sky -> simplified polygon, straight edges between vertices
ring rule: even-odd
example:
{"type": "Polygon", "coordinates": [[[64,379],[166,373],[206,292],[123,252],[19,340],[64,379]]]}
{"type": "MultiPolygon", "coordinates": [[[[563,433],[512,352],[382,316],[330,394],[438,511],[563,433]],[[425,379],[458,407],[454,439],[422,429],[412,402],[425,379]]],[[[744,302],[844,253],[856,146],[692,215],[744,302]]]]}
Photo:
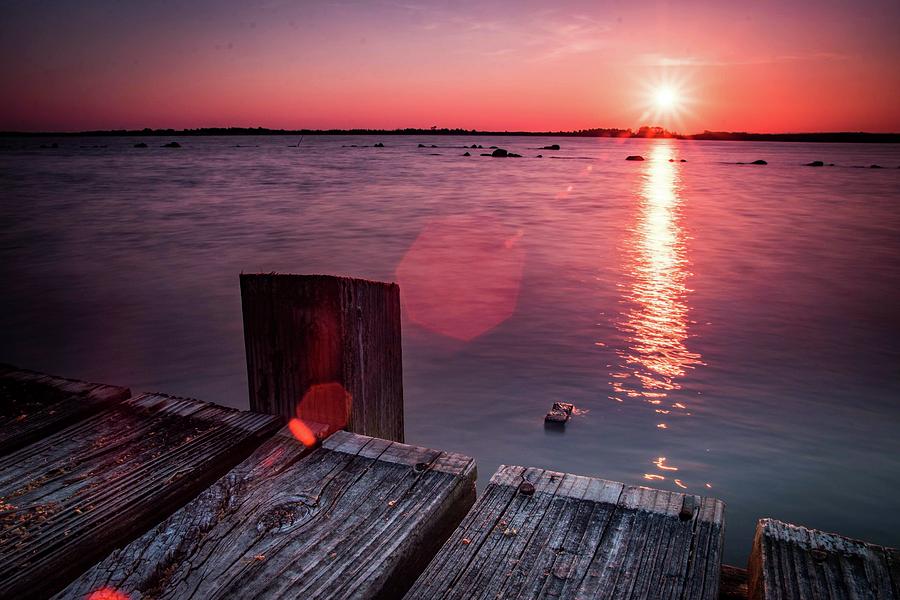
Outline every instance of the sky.
{"type": "Polygon", "coordinates": [[[0,131],[73,131],[89,129],[248,126],[279,128],[343,128],[454,127],[485,130],[558,130],[655,125],[685,133],[713,130],[769,132],[844,131],[900,132],[900,3],[896,0],[745,0],[609,1],[455,0],[451,2],[395,1],[279,1],[0,0],[0,131]],[[663,108],[653,103],[660,90],[668,88],[673,105],[663,108]]]}

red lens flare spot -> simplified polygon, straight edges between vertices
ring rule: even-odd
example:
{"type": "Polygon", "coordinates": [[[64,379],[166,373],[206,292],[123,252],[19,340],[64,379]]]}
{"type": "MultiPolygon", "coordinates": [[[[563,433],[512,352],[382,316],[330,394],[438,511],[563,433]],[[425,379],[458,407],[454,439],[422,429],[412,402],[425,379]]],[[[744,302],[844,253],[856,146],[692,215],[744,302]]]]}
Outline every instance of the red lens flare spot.
{"type": "Polygon", "coordinates": [[[126,594],[111,587],[104,587],[96,590],[86,596],[86,600],[129,600],[129,596],[126,594]]]}
{"type": "Polygon", "coordinates": [[[312,430],[300,419],[296,418],[292,418],[288,423],[288,428],[294,436],[296,438],[307,447],[311,447],[315,445],[318,440],[312,430]]]}
{"type": "Polygon", "coordinates": [[[436,220],[426,225],[397,267],[396,275],[402,290],[401,296],[406,314],[411,321],[433,332],[462,341],[469,341],[491,330],[512,316],[516,308],[524,264],[524,250],[521,243],[523,232],[492,225],[490,217],[462,216],[436,220]]]}
{"type": "Polygon", "coordinates": [[[325,425],[330,429],[329,433],[342,429],[348,424],[351,410],[351,396],[340,383],[334,382],[325,383],[312,385],[304,394],[296,406],[296,413],[297,417],[307,423],[317,423],[325,425]]]}

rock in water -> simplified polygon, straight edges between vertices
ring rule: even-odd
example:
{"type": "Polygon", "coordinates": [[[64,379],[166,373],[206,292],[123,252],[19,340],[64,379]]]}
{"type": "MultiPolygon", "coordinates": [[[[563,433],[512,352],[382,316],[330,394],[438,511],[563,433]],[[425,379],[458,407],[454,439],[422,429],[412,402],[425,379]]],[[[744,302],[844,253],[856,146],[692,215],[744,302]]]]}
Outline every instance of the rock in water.
{"type": "Polygon", "coordinates": [[[506,150],[501,148],[496,148],[491,155],[493,157],[505,157],[509,156],[509,154],[506,150]]]}
{"type": "Polygon", "coordinates": [[[551,410],[545,416],[545,424],[560,425],[564,424],[568,421],[569,417],[567,413],[563,411],[551,410]]]}
{"type": "Polygon", "coordinates": [[[755,165],[767,165],[767,161],[760,159],[758,159],[748,164],[755,165]]]}
{"type": "Polygon", "coordinates": [[[551,145],[542,147],[541,149],[544,150],[560,150],[560,146],[557,144],[553,144],[551,145]]]}
{"type": "Polygon", "coordinates": [[[172,141],[163,145],[162,147],[169,148],[181,148],[181,145],[177,142],[176,141],[172,141]]]}
{"type": "Polygon", "coordinates": [[[510,152],[506,155],[509,157],[516,158],[521,156],[522,155],[510,152]]]}
{"type": "Polygon", "coordinates": [[[425,148],[426,146],[424,144],[420,143],[418,145],[419,148],[425,148]]]}
{"type": "Polygon", "coordinates": [[[147,144],[143,142],[141,142],[134,144],[133,148],[147,148],[148,146],[147,144]]]}
{"type": "Polygon", "coordinates": [[[879,169],[883,168],[882,166],[875,164],[871,164],[869,168],[874,169],[879,169]]]}
{"type": "Polygon", "coordinates": [[[564,425],[571,417],[574,410],[574,406],[572,403],[562,402],[554,402],[554,403],[551,409],[545,416],[545,425],[555,426],[564,425]]]}
{"type": "Polygon", "coordinates": [[[570,417],[573,413],[574,409],[574,404],[565,402],[554,402],[552,410],[556,410],[566,412],[570,417]]]}
{"type": "Polygon", "coordinates": [[[630,155],[626,157],[626,161],[644,161],[645,159],[640,155],[630,155]]]}
{"type": "Polygon", "coordinates": [[[380,142],[379,142],[375,144],[374,145],[373,147],[379,148],[383,148],[384,146],[384,144],[380,142]]]}
{"type": "Polygon", "coordinates": [[[471,156],[469,152],[465,152],[462,156],[466,157],[471,156]]]}
{"type": "Polygon", "coordinates": [[[804,164],[806,165],[804,166],[816,167],[820,167],[824,166],[824,162],[822,161],[813,161],[809,163],[804,164]]]}

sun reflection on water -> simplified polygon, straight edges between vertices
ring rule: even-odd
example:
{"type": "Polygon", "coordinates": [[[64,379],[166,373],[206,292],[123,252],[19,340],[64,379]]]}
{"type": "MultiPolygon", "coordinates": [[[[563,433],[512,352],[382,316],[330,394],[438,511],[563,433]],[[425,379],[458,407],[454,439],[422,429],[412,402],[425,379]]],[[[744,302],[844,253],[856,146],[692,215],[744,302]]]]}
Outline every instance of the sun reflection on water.
{"type": "Polygon", "coordinates": [[[679,381],[689,370],[702,363],[700,355],[687,349],[688,327],[687,280],[691,275],[685,249],[686,235],[681,225],[680,181],[677,163],[669,161],[673,154],[673,145],[661,141],[654,146],[647,162],[640,192],[637,219],[626,241],[626,271],[630,280],[623,288],[626,307],[616,325],[627,339],[627,347],[617,352],[623,360],[618,372],[612,373],[612,388],[619,397],[641,398],[653,405],[658,405],[673,391],[681,388],[679,381]]]}
{"type": "MultiPolygon", "coordinates": [[[[688,279],[691,275],[686,249],[687,236],[682,225],[682,203],[680,173],[680,163],[673,160],[675,147],[672,143],[661,141],[654,145],[645,164],[640,186],[635,221],[626,238],[624,248],[626,281],[621,285],[623,309],[615,324],[626,342],[617,352],[620,362],[609,375],[614,400],[636,399],[647,403],[656,417],[665,415],[667,420],[689,415],[683,402],[672,402],[671,394],[682,388],[682,381],[690,369],[703,364],[700,355],[687,347],[689,332],[688,279]]],[[[678,467],[666,463],[666,457],[658,457],[653,462],[659,473],[643,473],[644,480],[663,481],[668,478],[662,473],[678,471],[678,467]]],[[[652,421],[658,431],[668,430],[672,422],[652,421]]],[[[688,489],[688,484],[681,479],[671,479],[677,488],[688,489]]]]}

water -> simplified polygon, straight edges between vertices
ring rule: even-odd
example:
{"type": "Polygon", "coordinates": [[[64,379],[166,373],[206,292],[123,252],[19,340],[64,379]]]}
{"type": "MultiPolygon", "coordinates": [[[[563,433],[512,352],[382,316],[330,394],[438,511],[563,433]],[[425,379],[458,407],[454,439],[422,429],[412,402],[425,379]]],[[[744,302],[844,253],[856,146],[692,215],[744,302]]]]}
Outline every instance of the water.
{"type": "Polygon", "coordinates": [[[530,465],[718,496],[727,502],[726,562],[744,564],[757,517],[771,516],[887,544],[900,545],[900,405],[900,149],[893,146],[527,138],[306,137],[299,149],[294,138],[185,138],[181,149],[132,147],[134,139],[5,140],[0,153],[0,281],[0,361],[63,375],[194,397],[239,407],[248,406],[237,273],[264,271],[344,274],[400,282],[404,300],[404,376],[407,442],[475,455],[482,485],[500,463],[530,465]],[[544,430],[542,417],[554,400],[573,401],[581,411],[561,434],[544,430]],[[462,158],[461,145],[502,145],[527,159],[462,158]],[[563,147],[537,161],[533,148],[552,143],[563,147]],[[726,164],[759,158],[769,160],[767,167],[726,164]],[[813,159],[837,163],[836,167],[800,167],[813,159]],[[385,149],[341,147],[383,141],[385,149]],[[849,168],[876,162],[889,170],[849,168]],[[645,162],[623,161],[628,154],[643,154],[645,162]],[[57,140],[60,149],[38,149],[57,140]]]}

